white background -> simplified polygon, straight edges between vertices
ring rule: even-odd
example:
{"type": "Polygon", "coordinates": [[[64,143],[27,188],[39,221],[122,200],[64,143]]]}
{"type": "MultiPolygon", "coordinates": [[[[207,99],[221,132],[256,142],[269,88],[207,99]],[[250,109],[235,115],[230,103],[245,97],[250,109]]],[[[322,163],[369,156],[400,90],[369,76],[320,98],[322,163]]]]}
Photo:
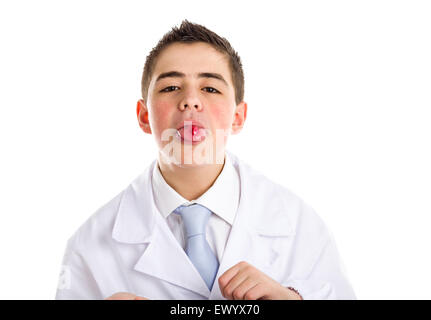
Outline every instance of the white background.
{"type": "Polygon", "coordinates": [[[146,56],[162,35],[184,19],[202,24],[228,39],[242,57],[245,73],[245,100],[248,104],[248,115],[244,131],[229,140],[228,149],[273,180],[289,188],[313,207],[325,221],[335,238],[358,299],[430,299],[431,275],[431,168],[431,111],[431,6],[429,1],[221,1],[1,1],[0,6],[0,198],[0,299],[53,299],[67,239],[90,215],[120,192],[155,159],[157,151],[153,136],[142,133],[136,119],[136,102],[140,97],[140,79],[146,56]]]}

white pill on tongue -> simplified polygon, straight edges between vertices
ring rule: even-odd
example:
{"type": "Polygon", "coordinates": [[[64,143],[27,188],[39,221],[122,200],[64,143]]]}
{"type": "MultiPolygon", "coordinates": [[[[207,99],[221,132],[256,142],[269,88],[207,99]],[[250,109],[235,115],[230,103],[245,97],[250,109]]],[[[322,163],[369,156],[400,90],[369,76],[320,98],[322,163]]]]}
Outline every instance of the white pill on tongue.
{"type": "Polygon", "coordinates": [[[177,132],[178,135],[183,136],[183,139],[187,141],[199,141],[206,136],[205,128],[201,128],[193,125],[191,126],[186,126],[180,129],[177,132]]]}
{"type": "Polygon", "coordinates": [[[200,141],[205,135],[205,129],[196,127],[194,127],[193,130],[193,141],[200,141]]]}

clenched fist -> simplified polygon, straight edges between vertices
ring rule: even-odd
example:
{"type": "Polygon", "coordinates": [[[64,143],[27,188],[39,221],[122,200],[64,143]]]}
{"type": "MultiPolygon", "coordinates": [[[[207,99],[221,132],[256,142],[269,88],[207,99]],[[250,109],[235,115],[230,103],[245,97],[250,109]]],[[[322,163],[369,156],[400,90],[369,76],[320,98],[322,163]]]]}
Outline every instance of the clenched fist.
{"type": "Polygon", "coordinates": [[[277,282],[250,264],[244,261],[238,263],[226,271],[218,280],[220,289],[222,294],[226,299],[233,300],[302,300],[301,296],[295,292],[287,288],[282,286],[277,282]]]}

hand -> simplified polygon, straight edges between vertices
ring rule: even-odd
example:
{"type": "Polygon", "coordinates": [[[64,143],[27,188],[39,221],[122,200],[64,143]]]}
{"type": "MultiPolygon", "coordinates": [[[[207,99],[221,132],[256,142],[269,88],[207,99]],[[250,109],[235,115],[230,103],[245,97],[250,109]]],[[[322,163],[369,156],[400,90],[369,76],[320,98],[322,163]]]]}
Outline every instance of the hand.
{"type": "Polygon", "coordinates": [[[292,290],[284,287],[274,280],[253,266],[246,262],[242,261],[232,267],[225,272],[218,279],[221,292],[226,299],[235,300],[301,300],[301,297],[292,290]]]}
{"type": "Polygon", "coordinates": [[[124,292],[118,292],[109,297],[103,300],[149,300],[149,299],[135,295],[135,294],[124,292]]]}

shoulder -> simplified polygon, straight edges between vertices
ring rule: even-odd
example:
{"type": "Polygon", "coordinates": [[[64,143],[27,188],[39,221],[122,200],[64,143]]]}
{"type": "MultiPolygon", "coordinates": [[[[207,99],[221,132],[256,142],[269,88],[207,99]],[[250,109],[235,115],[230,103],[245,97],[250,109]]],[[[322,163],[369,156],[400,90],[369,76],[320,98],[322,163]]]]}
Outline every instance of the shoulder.
{"type": "Polygon", "coordinates": [[[255,214],[259,215],[258,221],[268,221],[273,226],[279,222],[284,223],[295,233],[302,232],[311,233],[318,237],[326,237],[328,232],[326,225],[322,218],[311,205],[289,188],[268,178],[265,174],[249,165],[235,156],[234,161],[239,170],[248,201],[253,204],[249,207],[257,208],[255,214]]]}
{"type": "Polygon", "coordinates": [[[135,177],[133,181],[120,192],[94,212],[77,230],[68,240],[68,247],[74,249],[83,251],[98,250],[108,246],[112,243],[115,230],[120,228],[124,236],[128,237],[129,233],[135,241],[134,236],[141,238],[142,231],[145,231],[146,224],[151,225],[152,204],[151,177],[152,172],[157,162],[155,159],[144,171],[135,177]],[[130,232],[129,228],[135,228],[134,232],[130,232]],[[146,221],[141,220],[148,216],[146,221]]]}

